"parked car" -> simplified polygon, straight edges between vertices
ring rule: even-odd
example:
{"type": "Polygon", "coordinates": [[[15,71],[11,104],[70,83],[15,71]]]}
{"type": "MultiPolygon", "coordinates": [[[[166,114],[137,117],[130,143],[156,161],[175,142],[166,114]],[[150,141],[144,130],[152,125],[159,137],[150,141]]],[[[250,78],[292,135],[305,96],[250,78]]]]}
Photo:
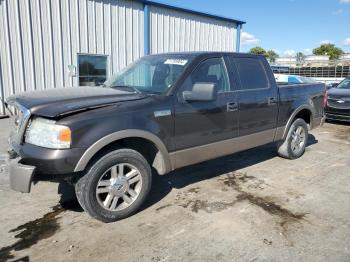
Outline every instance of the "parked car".
{"type": "Polygon", "coordinates": [[[295,75],[276,74],[274,74],[276,82],[280,85],[291,84],[297,84],[312,83],[316,83],[316,81],[314,79],[306,77],[295,75]]]}
{"type": "Polygon", "coordinates": [[[263,56],[232,53],[200,52],[195,53],[160,54],[143,57],[107,81],[103,87],[82,87],[30,92],[11,97],[7,103],[16,107],[21,114],[15,121],[17,127],[9,138],[11,148],[10,183],[13,190],[29,193],[32,182],[48,179],[57,181],[69,179],[75,186],[77,197],[83,209],[93,217],[105,222],[116,221],[137,212],[150,191],[152,180],[152,167],[160,176],[179,168],[273,142],[277,143],[279,156],[295,160],[303,155],[308,141],[308,130],[317,127],[322,123],[325,85],[317,83],[300,86],[288,85],[278,88],[268,62],[263,56]]]}
{"type": "Polygon", "coordinates": [[[347,77],[340,83],[334,88],[329,89],[327,92],[327,101],[325,109],[326,117],[327,119],[332,120],[345,121],[350,122],[350,77],[347,77]]]}
{"type": "Polygon", "coordinates": [[[338,86],[336,85],[340,84],[336,82],[334,83],[332,83],[326,84],[326,88],[327,90],[333,88],[338,86]]]}

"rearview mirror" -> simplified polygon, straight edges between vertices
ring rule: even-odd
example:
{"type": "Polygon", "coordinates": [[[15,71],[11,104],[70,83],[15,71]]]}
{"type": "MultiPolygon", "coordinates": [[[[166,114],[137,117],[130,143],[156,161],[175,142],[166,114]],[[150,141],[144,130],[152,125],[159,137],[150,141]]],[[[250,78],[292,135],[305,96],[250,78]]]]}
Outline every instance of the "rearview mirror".
{"type": "Polygon", "coordinates": [[[217,94],[217,89],[215,84],[213,83],[204,83],[200,82],[202,83],[195,83],[192,88],[192,91],[185,91],[183,92],[183,96],[184,100],[188,102],[197,101],[212,101],[216,100],[217,94]]]}

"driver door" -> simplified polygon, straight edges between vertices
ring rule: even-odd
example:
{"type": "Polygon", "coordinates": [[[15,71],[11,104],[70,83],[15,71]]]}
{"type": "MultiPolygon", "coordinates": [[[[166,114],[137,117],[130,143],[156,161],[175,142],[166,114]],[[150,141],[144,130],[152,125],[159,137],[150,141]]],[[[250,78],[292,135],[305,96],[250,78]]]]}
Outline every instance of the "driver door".
{"type": "Polygon", "coordinates": [[[212,57],[201,62],[187,78],[182,86],[179,90],[177,100],[175,103],[175,132],[176,162],[176,167],[180,167],[207,159],[212,158],[216,153],[220,156],[220,152],[212,152],[216,147],[215,143],[238,136],[238,106],[236,93],[231,90],[231,86],[224,59],[221,57],[212,57]],[[218,89],[217,98],[213,101],[194,101],[188,102],[183,99],[183,91],[191,91],[195,83],[214,83],[218,89]]]}

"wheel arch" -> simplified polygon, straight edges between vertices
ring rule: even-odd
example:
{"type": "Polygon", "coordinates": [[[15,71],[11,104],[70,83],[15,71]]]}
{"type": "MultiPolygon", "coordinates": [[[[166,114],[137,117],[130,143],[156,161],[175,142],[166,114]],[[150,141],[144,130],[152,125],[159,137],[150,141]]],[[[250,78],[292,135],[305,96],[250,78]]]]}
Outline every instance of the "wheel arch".
{"type": "Polygon", "coordinates": [[[157,171],[161,175],[165,174],[171,171],[172,167],[168,151],[161,139],[155,135],[149,132],[141,130],[133,129],[129,129],[116,132],[108,135],[100,139],[93,144],[87,149],[79,160],[73,172],[80,172],[84,170],[95,156],[104,149],[111,145],[116,144],[121,141],[125,142],[126,141],[130,142],[134,140],[135,142],[138,138],[141,141],[151,143],[155,147],[156,151],[153,159],[150,163],[157,171]]]}
{"type": "Polygon", "coordinates": [[[293,112],[288,120],[287,124],[285,127],[283,134],[282,139],[285,139],[288,133],[290,127],[296,118],[300,118],[304,119],[306,123],[310,125],[310,127],[312,127],[314,112],[313,114],[313,109],[311,105],[305,104],[296,108],[293,112]]]}

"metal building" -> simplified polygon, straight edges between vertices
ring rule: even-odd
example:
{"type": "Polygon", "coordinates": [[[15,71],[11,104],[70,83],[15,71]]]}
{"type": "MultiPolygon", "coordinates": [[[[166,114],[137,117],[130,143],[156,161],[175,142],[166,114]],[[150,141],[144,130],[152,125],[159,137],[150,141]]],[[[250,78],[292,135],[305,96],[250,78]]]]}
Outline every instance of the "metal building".
{"type": "Polygon", "coordinates": [[[241,26],[246,22],[144,0],[0,0],[0,89],[1,101],[0,114],[4,114],[4,108],[3,99],[10,95],[30,90],[86,85],[95,85],[101,83],[110,75],[118,71],[139,57],[148,54],[178,51],[239,51],[241,26]]]}

